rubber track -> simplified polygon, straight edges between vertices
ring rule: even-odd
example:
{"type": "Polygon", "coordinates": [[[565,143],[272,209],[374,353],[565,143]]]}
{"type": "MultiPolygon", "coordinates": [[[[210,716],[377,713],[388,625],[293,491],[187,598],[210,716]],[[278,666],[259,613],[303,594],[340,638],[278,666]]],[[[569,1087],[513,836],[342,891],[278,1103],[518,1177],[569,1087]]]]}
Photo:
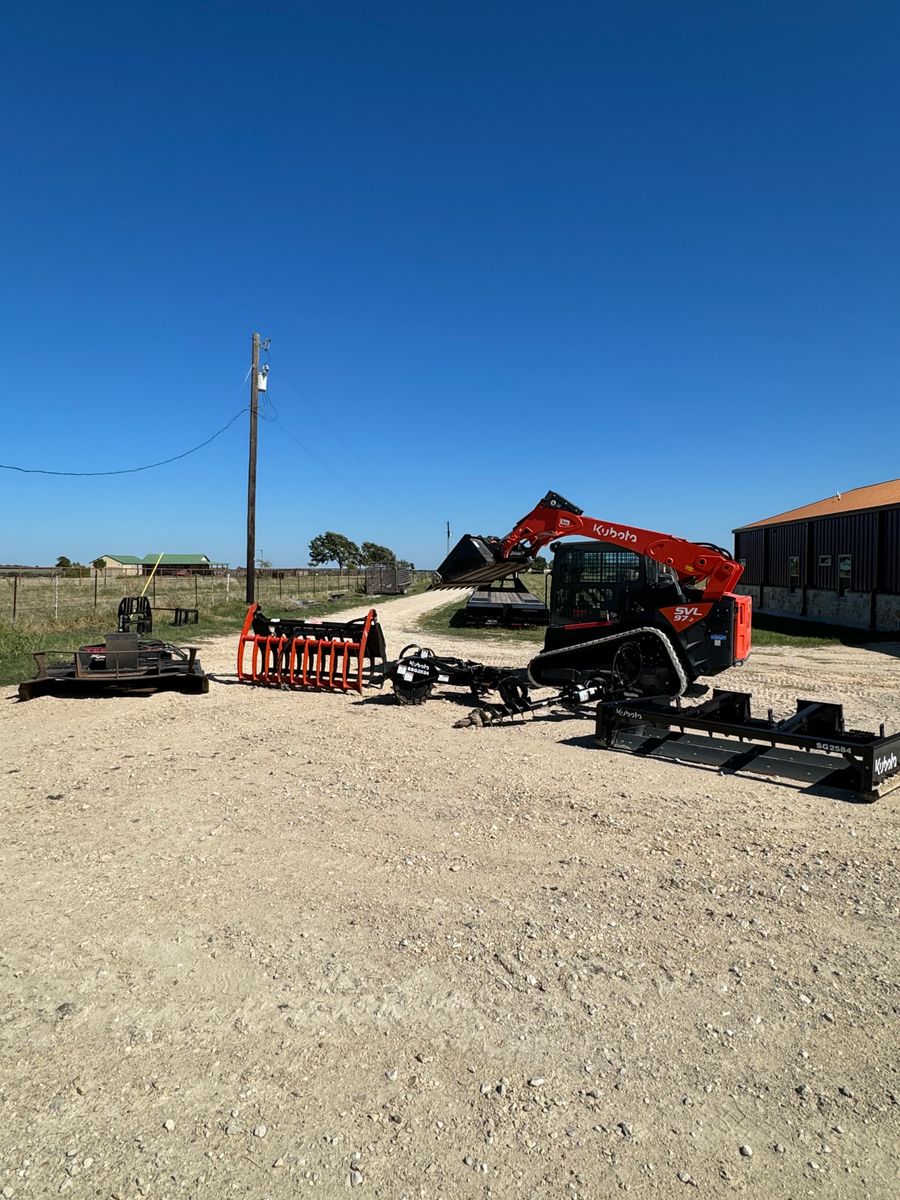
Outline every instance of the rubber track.
{"type": "Polygon", "coordinates": [[[679,690],[673,694],[679,696],[683,695],[689,684],[672,642],[665,633],[655,627],[639,627],[634,629],[551,651],[544,651],[531,660],[527,669],[528,678],[532,686],[539,687],[548,685],[537,683],[530,672],[533,665],[562,654],[570,654],[575,650],[580,650],[635,637],[641,634],[651,634],[660,640],[670,659],[680,683],[679,690]]]}

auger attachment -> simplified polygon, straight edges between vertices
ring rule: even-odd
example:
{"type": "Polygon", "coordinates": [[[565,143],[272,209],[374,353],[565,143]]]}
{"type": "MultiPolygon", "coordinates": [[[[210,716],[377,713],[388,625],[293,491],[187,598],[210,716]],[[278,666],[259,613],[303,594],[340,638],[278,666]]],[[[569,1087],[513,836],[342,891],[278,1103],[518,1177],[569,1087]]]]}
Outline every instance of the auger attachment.
{"type": "Polygon", "coordinates": [[[365,683],[372,682],[377,660],[384,666],[386,654],[385,638],[374,608],[364,616],[343,622],[311,619],[267,618],[256,603],[249,607],[240,637],[237,664],[238,679],[246,683],[302,689],[361,692],[365,683]],[[249,667],[244,665],[249,652],[249,667]]]}

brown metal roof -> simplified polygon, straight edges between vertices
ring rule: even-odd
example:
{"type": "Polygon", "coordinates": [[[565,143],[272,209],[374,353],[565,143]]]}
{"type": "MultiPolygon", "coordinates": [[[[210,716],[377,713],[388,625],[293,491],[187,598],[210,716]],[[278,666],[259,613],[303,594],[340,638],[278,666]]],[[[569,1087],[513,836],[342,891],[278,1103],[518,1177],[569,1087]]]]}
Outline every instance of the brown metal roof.
{"type": "Polygon", "coordinates": [[[889,481],[850,490],[798,508],[739,527],[732,532],[737,532],[760,527],[865,510],[900,504],[900,478],[889,481]]]}

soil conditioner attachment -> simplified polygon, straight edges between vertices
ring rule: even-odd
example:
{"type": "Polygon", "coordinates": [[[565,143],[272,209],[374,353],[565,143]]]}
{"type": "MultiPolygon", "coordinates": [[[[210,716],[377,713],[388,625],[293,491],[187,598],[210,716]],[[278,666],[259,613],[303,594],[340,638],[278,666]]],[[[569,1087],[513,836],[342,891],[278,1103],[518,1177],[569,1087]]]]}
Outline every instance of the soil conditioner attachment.
{"type": "Polygon", "coordinates": [[[711,699],[684,708],[678,700],[616,700],[598,703],[596,714],[596,741],[603,748],[719,769],[722,773],[781,778],[818,790],[847,792],[862,800],[874,800],[900,785],[900,732],[888,737],[882,724],[878,734],[846,729],[841,704],[797,699],[795,714],[777,722],[770,711],[765,719],[751,716],[751,694],[714,689],[711,699]]]}

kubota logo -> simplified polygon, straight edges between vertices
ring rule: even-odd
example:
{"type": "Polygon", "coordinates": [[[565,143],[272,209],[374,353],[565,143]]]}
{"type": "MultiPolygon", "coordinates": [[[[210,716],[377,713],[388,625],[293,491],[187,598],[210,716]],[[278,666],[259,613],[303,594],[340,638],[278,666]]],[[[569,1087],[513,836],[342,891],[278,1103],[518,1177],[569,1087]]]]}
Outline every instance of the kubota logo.
{"type": "Polygon", "coordinates": [[[674,612],[673,618],[675,622],[685,622],[699,618],[701,614],[699,608],[695,606],[676,606],[674,612]]]}
{"type": "Polygon", "coordinates": [[[880,776],[896,769],[898,764],[898,760],[895,754],[874,759],[874,774],[880,776]]]}
{"type": "Polygon", "coordinates": [[[629,530],[622,529],[618,529],[614,527],[595,524],[593,528],[598,537],[618,540],[635,543],[638,541],[637,536],[629,530]]]}

